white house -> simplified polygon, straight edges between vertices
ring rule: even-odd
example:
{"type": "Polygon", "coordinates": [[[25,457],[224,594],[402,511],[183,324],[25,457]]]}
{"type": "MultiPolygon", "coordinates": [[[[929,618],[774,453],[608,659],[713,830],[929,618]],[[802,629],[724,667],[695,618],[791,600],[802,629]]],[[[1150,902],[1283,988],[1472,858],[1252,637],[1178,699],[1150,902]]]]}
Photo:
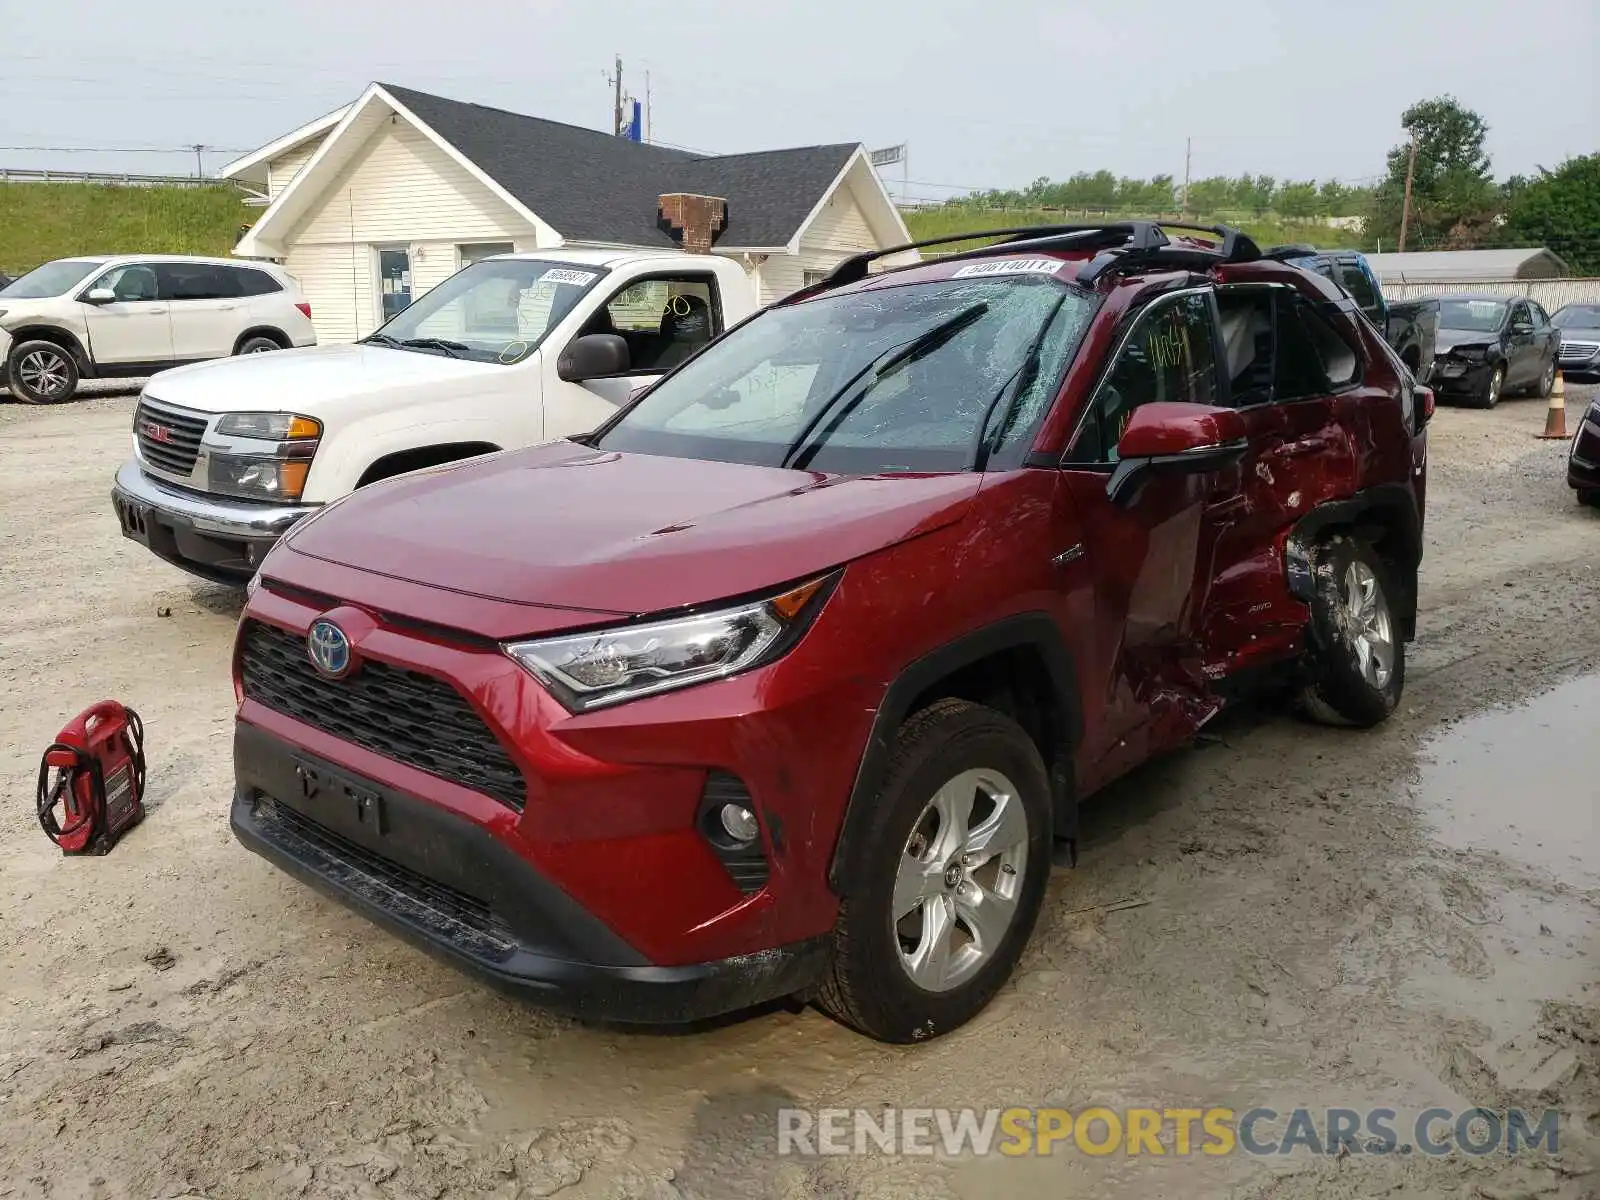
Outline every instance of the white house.
{"type": "Polygon", "coordinates": [[[223,168],[222,177],[255,186],[269,201],[234,253],[278,261],[299,280],[311,304],[319,339],[328,342],[359,338],[462,266],[486,254],[560,247],[669,248],[677,244],[660,215],[660,198],[672,193],[708,196],[726,201],[726,219],[712,250],[743,263],[766,303],[787,295],[854,253],[911,241],[903,221],[859,144],[840,144],[722,156],[700,155],[383,84],[373,84],[352,104],[314,120],[223,168]]]}

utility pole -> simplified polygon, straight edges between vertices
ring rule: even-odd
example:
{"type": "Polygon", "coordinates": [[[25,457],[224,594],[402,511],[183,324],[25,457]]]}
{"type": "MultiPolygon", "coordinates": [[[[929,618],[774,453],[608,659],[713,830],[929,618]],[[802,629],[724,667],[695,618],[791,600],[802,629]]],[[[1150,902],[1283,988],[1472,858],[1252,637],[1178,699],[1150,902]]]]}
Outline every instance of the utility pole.
{"type": "Polygon", "coordinates": [[[194,144],[186,148],[193,150],[196,156],[196,178],[204,178],[202,158],[202,152],[207,148],[202,144],[194,144]]]}
{"type": "Polygon", "coordinates": [[[622,61],[619,54],[615,59],[615,73],[612,81],[615,89],[614,108],[614,125],[613,130],[614,136],[621,136],[624,128],[623,110],[622,61]]]}
{"type": "Polygon", "coordinates": [[[646,87],[644,142],[651,143],[651,92],[650,73],[647,68],[645,73],[646,87]]]}
{"type": "Polygon", "coordinates": [[[1405,252],[1411,207],[1414,174],[1418,150],[1417,135],[1413,132],[1410,148],[1409,159],[1404,192],[1402,219],[1399,235],[1397,253],[1405,252]]]}
{"type": "Polygon", "coordinates": [[[1182,211],[1185,215],[1189,212],[1192,158],[1192,137],[1186,137],[1186,146],[1185,175],[1182,196],[1182,211]]]}

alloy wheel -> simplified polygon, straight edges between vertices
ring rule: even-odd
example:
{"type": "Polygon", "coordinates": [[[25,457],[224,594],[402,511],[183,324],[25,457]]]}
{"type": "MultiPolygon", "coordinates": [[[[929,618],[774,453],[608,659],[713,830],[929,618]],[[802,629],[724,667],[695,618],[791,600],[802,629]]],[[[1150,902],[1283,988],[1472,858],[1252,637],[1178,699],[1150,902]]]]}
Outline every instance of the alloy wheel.
{"type": "Polygon", "coordinates": [[[1492,373],[1488,384],[1487,399],[1488,404],[1491,408],[1496,405],[1500,396],[1504,371],[1497,367],[1492,373]]]}
{"type": "Polygon", "coordinates": [[[1341,599],[1343,629],[1346,641],[1355,654],[1363,677],[1367,684],[1380,691],[1387,687],[1393,673],[1395,657],[1392,623],[1386,599],[1376,575],[1368,564],[1358,560],[1350,563],[1346,571],[1341,599]]]}
{"type": "Polygon", "coordinates": [[[23,356],[18,364],[18,377],[23,386],[37,395],[47,398],[53,398],[65,392],[69,379],[69,366],[62,354],[41,349],[34,350],[23,356]]]}
{"type": "Polygon", "coordinates": [[[938,789],[915,824],[902,853],[894,887],[891,918],[897,938],[901,964],[913,982],[929,992],[946,992],[966,982],[993,957],[1015,920],[1028,863],[1029,823],[1015,784],[999,771],[979,769],[961,772],[938,789]]]}

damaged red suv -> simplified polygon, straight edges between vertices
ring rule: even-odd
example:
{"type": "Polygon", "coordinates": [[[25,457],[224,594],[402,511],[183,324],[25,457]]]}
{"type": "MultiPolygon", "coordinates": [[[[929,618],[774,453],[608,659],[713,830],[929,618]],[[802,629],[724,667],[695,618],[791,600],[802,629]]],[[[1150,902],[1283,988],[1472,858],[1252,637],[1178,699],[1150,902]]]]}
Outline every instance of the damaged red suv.
{"type": "MultiPolygon", "coordinates": [[[[273,550],[253,584],[236,640],[236,835],[255,852],[428,949],[553,1007],[621,1022],[685,1022],[781,998],[806,998],[871,1037],[903,1043],[945,1034],[978,1013],[1013,971],[1037,917],[1053,859],[1073,860],[1079,804],[1111,780],[1185,740],[1242,690],[1290,687],[1314,717],[1362,727],[1384,720],[1399,700],[1415,621],[1430,395],[1344,294],[1319,276],[1264,258],[1243,234],[1140,223],[1009,231],[1001,243],[874,275],[867,255],[733,329],[585,437],[415,473],[357,493],[305,521],[273,550]]],[[[626,346],[602,333],[559,346],[561,374],[577,380],[627,371],[626,346]]]]}

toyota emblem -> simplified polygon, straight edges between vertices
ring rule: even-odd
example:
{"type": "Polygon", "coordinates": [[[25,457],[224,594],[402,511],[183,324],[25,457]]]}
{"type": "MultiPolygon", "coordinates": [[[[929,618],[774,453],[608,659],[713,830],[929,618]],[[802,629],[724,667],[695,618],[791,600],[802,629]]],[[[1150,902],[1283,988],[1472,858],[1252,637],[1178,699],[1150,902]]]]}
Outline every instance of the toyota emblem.
{"type": "Polygon", "coordinates": [[[307,636],[307,648],[310,661],[320,675],[332,679],[342,678],[350,672],[353,662],[353,657],[349,638],[341,628],[331,620],[319,619],[312,624],[307,636]]]}

